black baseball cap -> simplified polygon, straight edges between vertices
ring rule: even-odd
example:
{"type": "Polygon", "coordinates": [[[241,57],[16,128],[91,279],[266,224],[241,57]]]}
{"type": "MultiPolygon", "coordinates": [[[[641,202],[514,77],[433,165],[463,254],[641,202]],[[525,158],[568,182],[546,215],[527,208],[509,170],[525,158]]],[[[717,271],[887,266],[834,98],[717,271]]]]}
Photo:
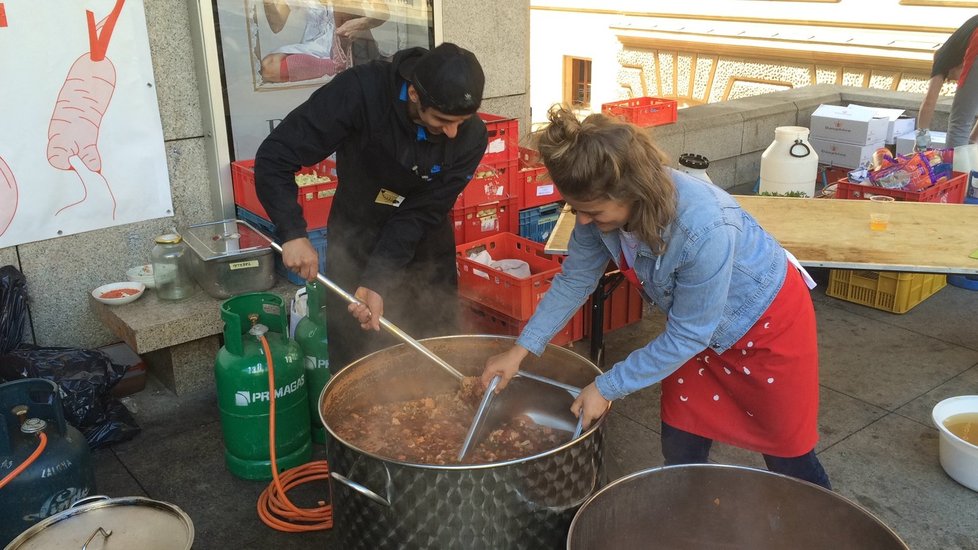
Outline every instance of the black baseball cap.
{"type": "Polygon", "coordinates": [[[474,114],[480,107],[484,88],[485,78],[481,65],[473,53],[452,43],[442,43],[420,57],[415,64],[410,80],[420,97],[422,106],[433,107],[444,114],[456,116],[474,114]]]}

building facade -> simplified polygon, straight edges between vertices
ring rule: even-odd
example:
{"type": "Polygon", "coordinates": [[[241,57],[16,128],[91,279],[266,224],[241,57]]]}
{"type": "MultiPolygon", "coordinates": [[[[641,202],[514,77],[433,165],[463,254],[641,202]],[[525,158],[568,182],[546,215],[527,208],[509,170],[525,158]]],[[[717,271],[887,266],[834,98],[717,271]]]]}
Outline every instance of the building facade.
{"type": "MultiPolygon", "coordinates": [[[[533,122],[542,122],[550,105],[560,102],[575,104],[585,112],[599,110],[602,103],[633,97],[651,96],[678,100],[680,107],[721,101],[817,84],[830,84],[918,93],[925,91],[934,52],[952,31],[977,12],[978,2],[937,0],[703,0],[687,5],[663,2],[618,1],[612,9],[600,1],[531,1],[531,102],[533,122]]],[[[946,85],[942,93],[954,94],[954,83],[946,85]]]]}

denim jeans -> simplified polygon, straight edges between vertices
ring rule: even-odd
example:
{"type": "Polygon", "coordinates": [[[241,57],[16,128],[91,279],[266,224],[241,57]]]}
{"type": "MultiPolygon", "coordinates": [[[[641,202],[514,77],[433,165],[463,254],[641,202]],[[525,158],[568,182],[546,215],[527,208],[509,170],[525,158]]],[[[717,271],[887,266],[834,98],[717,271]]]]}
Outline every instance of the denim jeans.
{"type": "MultiPolygon", "coordinates": [[[[661,446],[666,465],[707,463],[713,440],[684,431],[662,422],[661,446]]],[[[768,469],[773,472],[805,480],[831,490],[831,484],[822,466],[813,449],[804,455],[788,458],[763,454],[768,469]]]]}

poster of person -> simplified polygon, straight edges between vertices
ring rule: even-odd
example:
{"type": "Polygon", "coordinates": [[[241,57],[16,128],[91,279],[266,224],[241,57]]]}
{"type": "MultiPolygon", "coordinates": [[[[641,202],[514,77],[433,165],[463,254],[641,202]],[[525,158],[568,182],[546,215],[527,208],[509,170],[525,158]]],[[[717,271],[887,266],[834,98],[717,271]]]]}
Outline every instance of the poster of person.
{"type": "Polygon", "coordinates": [[[142,0],[3,0],[0,36],[0,77],[0,117],[4,130],[0,145],[0,248],[171,215],[173,211],[163,137],[142,0]],[[39,29],[51,29],[57,26],[56,39],[39,29]]]}
{"type": "Polygon", "coordinates": [[[251,159],[263,139],[285,115],[306,99],[315,89],[330,81],[339,72],[356,65],[390,57],[398,50],[414,46],[431,47],[431,0],[217,0],[217,15],[234,160],[251,159]]]}

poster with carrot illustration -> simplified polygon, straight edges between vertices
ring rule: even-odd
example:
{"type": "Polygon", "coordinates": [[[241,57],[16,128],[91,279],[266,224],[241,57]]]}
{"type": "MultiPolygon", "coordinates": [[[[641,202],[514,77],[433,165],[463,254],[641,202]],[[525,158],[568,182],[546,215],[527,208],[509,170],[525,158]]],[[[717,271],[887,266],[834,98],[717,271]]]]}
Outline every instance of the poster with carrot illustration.
{"type": "Polygon", "coordinates": [[[142,0],[0,0],[7,22],[0,31],[0,101],[0,118],[5,129],[0,136],[0,248],[171,215],[173,207],[142,0]]]}

